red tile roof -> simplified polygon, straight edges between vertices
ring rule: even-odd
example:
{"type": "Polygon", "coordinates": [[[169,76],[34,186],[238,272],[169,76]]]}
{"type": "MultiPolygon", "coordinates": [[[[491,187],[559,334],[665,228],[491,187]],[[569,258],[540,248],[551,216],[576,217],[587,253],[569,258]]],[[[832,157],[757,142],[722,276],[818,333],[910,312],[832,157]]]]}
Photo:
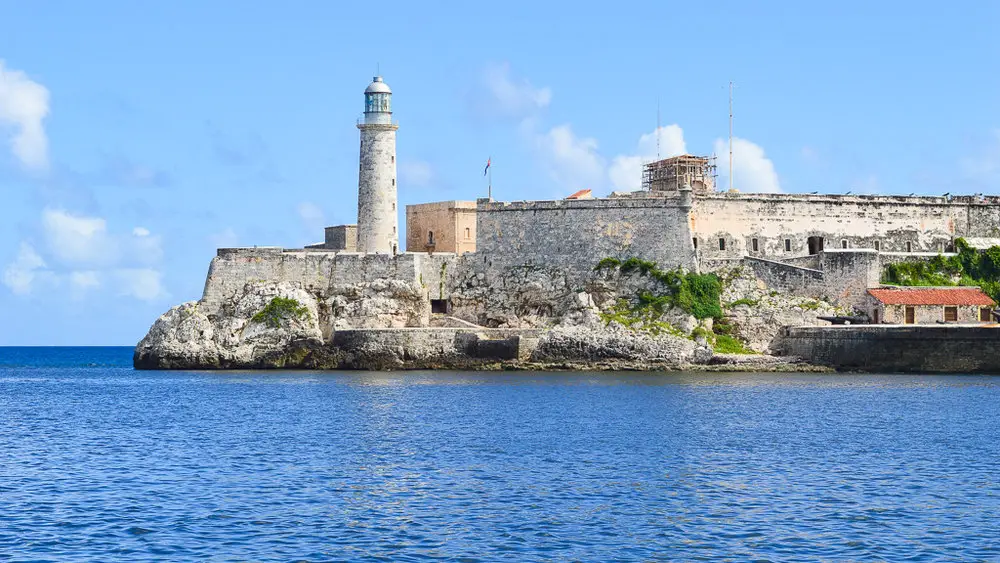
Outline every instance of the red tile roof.
{"type": "Polygon", "coordinates": [[[877,288],[869,289],[868,293],[883,304],[892,305],[955,305],[978,306],[994,306],[995,302],[978,287],[932,288],[923,288],[917,287],[901,288],[877,288]]]}
{"type": "Polygon", "coordinates": [[[583,189],[567,197],[566,199],[579,199],[589,197],[592,191],[593,190],[587,189],[583,189]]]}

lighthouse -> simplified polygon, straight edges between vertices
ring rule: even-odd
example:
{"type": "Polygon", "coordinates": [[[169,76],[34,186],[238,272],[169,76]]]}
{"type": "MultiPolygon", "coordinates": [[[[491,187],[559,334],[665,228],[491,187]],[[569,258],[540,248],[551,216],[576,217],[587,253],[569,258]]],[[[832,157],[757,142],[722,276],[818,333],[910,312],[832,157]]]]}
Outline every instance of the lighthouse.
{"type": "Polygon", "coordinates": [[[356,126],[360,131],[360,157],[358,193],[357,252],[397,254],[398,249],[397,199],[395,150],[397,125],[392,123],[391,90],[380,76],[375,76],[365,91],[365,103],[364,120],[356,126]]]}

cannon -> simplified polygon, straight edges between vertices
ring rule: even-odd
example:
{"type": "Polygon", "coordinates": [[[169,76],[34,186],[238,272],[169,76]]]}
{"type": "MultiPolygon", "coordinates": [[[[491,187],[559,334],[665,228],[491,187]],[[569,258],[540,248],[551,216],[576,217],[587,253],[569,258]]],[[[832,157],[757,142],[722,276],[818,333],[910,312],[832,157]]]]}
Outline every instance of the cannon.
{"type": "Polygon", "coordinates": [[[835,325],[842,325],[867,324],[871,321],[867,317],[863,316],[817,316],[818,319],[827,321],[835,325]]]}

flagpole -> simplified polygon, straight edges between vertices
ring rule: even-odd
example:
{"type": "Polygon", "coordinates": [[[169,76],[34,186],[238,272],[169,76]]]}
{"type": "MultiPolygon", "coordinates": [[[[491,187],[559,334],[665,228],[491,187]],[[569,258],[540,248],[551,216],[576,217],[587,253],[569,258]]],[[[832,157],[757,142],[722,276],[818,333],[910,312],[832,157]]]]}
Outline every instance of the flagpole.
{"type": "Polygon", "coordinates": [[[492,186],[492,166],[490,166],[488,170],[488,198],[491,202],[492,200],[492,194],[491,190],[492,186]]]}

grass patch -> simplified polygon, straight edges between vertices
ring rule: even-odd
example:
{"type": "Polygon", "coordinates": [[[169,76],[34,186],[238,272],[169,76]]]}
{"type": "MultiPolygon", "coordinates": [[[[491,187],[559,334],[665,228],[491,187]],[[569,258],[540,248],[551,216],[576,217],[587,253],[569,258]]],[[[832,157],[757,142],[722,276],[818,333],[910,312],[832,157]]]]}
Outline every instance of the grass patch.
{"type": "Polygon", "coordinates": [[[304,319],[309,317],[309,309],[293,298],[278,297],[274,297],[264,308],[253,316],[251,321],[264,324],[269,327],[274,328],[280,328],[283,320],[289,318],[304,319]]]}
{"type": "Polygon", "coordinates": [[[714,274],[699,274],[678,269],[665,271],[658,268],[655,262],[632,257],[623,261],[609,257],[601,260],[595,267],[595,271],[610,271],[617,270],[624,274],[632,274],[655,279],[662,290],[656,293],[644,292],[637,296],[638,306],[648,308],[660,313],[671,306],[676,306],[699,319],[722,317],[722,310],[720,300],[722,285],[719,277],[714,274]]]}
{"type": "Polygon", "coordinates": [[[715,339],[714,350],[719,353],[740,354],[754,354],[754,352],[746,348],[743,342],[732,336],[721,334],[717,334],[715,339]]]}

